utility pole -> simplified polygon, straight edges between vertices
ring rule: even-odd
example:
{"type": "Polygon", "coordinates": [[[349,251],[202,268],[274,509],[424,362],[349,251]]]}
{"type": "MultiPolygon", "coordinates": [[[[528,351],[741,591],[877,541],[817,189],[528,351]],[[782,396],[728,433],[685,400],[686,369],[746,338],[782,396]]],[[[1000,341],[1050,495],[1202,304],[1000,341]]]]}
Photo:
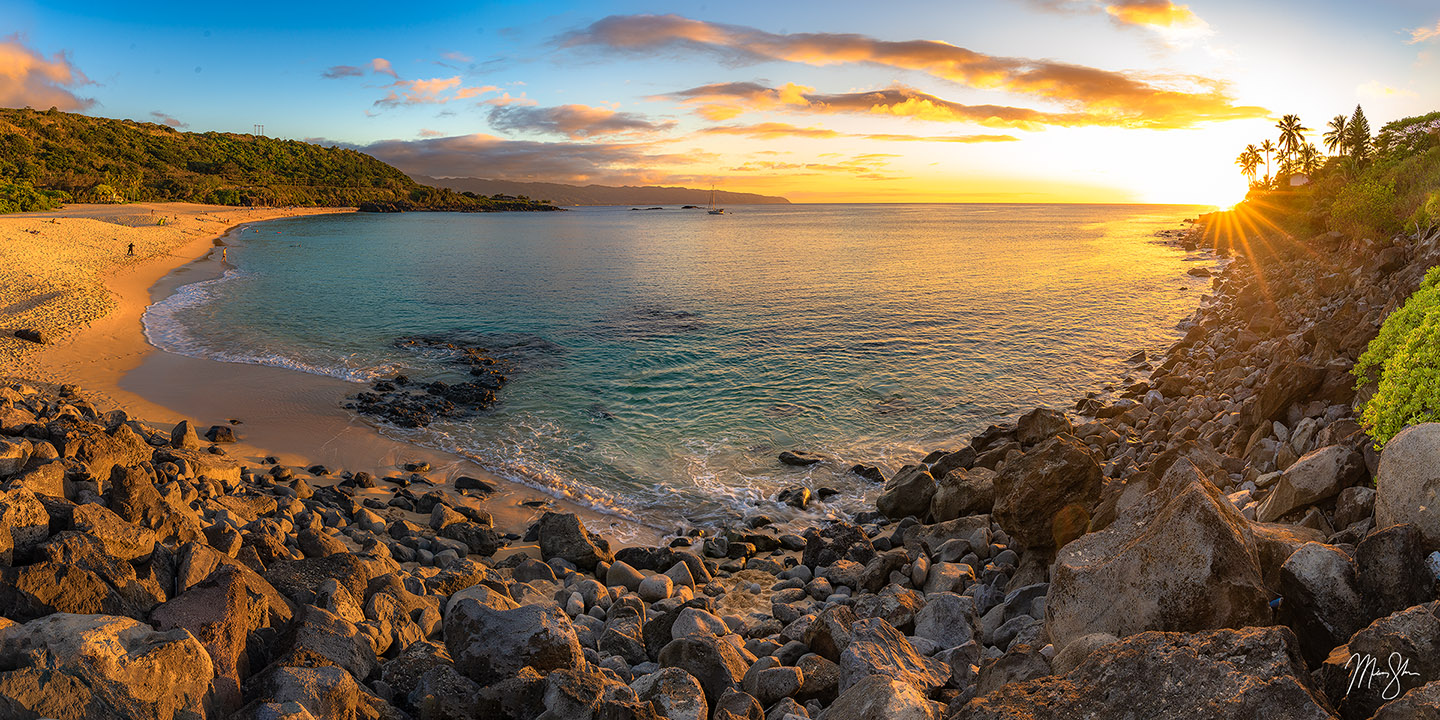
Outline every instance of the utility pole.
{"type": "Polygon", "coordinates": [[[257,136],[264,136],[264,124],[254,124],[254,130],[253,134],[257,136]]]}

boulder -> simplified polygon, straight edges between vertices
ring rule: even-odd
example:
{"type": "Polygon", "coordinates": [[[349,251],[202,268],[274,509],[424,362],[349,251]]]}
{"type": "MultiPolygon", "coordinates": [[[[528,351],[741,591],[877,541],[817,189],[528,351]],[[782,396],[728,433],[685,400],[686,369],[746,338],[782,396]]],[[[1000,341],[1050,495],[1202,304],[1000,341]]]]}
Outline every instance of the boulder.
{"type": "Polygon", "coordinates": [[[1427,544],[1419,529],[1412,524],[1383,527],[1370,533],[1357,545],[1355,555],[1358,582],[1365,604],[1365,612],[1368,618],[1378,618],[1434,599],[1436,577],[1426,566],[1427,544]]]}
{"type": "Polygon", "coordinates": [[[692,636],[673,640],[661,650],[658,661],[661,668],[679,668],[689,673],[699,682],[708,703],[713,706],[727,690],[738,689],[751,663],[735,645],[723,639],[703,636],[692,636]]]}
{"type": "Polygon", "coordinates": [[[1297,549],[1281,567],[1280,590],[1283,599],[1278,619],[1293,629],[1299,640],[1302,654],[1311,666],[1318,665],[1335,646],[1342,644],[1367,622],[1357,582],[1354,561],[1342,550],[1333,546],[1310,542],[1297,549]]]}
{"type": "Polygon", "coordinates": [[[311,605],[300,607],[295,619],[277,642],[280,650],[274,664],[282,666],[313,667],[332,665],[348,672],[357,680],[363,680],[379,667],[375,649],[368,635],[364,633],[353,623],[327,610],[311,605]]]}
{"type": "Polygon", "coordinates": [[[1374,509],[1376,526],[1381,527],[1405,523],[1414,524],[1423,535],[1428,546],[1440,547],[1440,466],[1440,423],[1425,423],[1406,428],[1392,438],[1381,452],[1374,509]]]}
{"type": "Polygon", "coordinates": [[[839,689],[841,694],[867,676],[879,676],[904,682],[925,693],[946,683],[950,675],[949,668],[939,661],[920,655],[901,632],[882,619],[873,618],[857,621],[851,628],[851,639],[839,657],[839,689]]]}
{"type": "Polygon", "coordinates": [[[1104,647],[1064,676],[1051,676],[1004,686],[989,694],[972,699],[954,716],[973,720],[993,720],[1036,717],[1057,718],[1206,718],[1212,720],[1248,720],[1271,717],[1292,720],[1331,720],[1330,703],[1312,686],[1292,631],[1283,627],[1250,628],[1194,633],[1144,632],[1104,647]]]}
{"type": "Polygon", "coordinates": [[[936,720],[938,714],[923,690],[905,682],[880,676],[866,676],[844,691],[827,710],[824,716],[827,720],[936,720]]]}
{"type": "Polygon", "coordinates": [[[1392,702],[1388,702],[1379,709],[1373,717],[1373,720],[1440,720],[1440,681],[1433,681],[1411,690],[1392,702]]]}
{"type": "Polygon", "coordinates": [[[214,685],[217,702],[221,710],[238,708],[241,701],[240,688],[253,670],[263,667],[268,661],[280,634],[293,617],[293,607],[257,575],[237,565],[223,565],[207,578],[152,611],[151,622],[161,630],[183,629],[189,631],[205,648],[217,676],[214,685]]]}
{"type": "Polygon", "coordinates": [[[933,641],[940,650],[957,647],[973,639],[974,599],[950,592],[927,594],[925,606],[915,615],[915,635],[933,641]]]}
{"type": "Polygon", "coordinates": [[[116,466],[131,466],[151,459],[153,449],[126,424],[121,424],[108,434],[102,427],[90,423],[66,419],[49,423],[46,428],[49,441],[54,445],[62,457],[72,457],[86,466],[93,478],[102,479],[109,477],[116,466]]]}
{"type": "Polygon", "coordinates": [[[815,454],[803,451],[782,451],[777,457],[782,464],[799,467],[803,467],[815,464],[821,462],[822,457],[815,454]]]}
{"type": "Polygon", "coordinates": [[[1035,409],[1020,416],[1017,422],[1016,440],[1025,446],[1034,445],[1061,434],[1074,434],[1074,426],[1063,412],[1044,407],[1035,409]]]}
{"type": "Polygon", "coordinates": [[[990,514],[995,500],[994,471],[984,468],[961,469],[957,468],[939,479],[937,489],[931,501],[930,516],[937,523],[972,514],[990,514]]]}
{"type": "Polygon", "coordinates": [[[136,620],[99,615],[75,615],[59,613],[25,623],[0,629],[0,717],[125,718],[129,720],[202,720],[207,717],[212,664],[203,647],[185,630],[158,631],[136,620]]]}
{"type": "Polygon", "coordinates": [[[842,559],[860,563],[866,563],[875,556],[875,550],[870,540],[858,526],[842,521],[836,521],[820,529],[812,528],[805,531],[806,544],[802,552],[801,561],[806,567],[813,569],[819,566],[829,566],[842,559]]]}
{"type": "Polygon", "coordinates": [[[935,479],[923,465],[907,465],[900,469],[891,479],[886,482],[881,493],[876,501],[876,509],[892,519],[898,519],[908,516],[924,517],[929,509],[930,503],[936,492],[937,486],[935,479]]]}
{"type": "Polygon", "coordinates": [[[1428,603],[1403,610],[1376,620],[1352,636],[1347,644],[1336,647],[1313,675],[1345,720],[1357,720],[1371,717],[1384,703],[1396,699],[1440,674],[1440,619],[1436,603],[1428,603]]]}
{"type": "Polygon", "coordinates": [[[1070,435],[1059,435],[1043,442],[1018,460],[1006,463],[994,479],[994,519],[1022,547],[1045,551],[1059,547],[1083,533],[1100,493],[1102,476],[1100,465],[1093,453],[1085,444],[1070,435]]]}
{"type": "Polygon", "coordinates": [[[611,562],[615,559],[605,539],[588,531],[578,517],[572,513],[546,512],[538,522],[538,536],[542,554],[546,558],[561,558],[584,570],[591,571],[600,562],[611,562]]]}
{"type": "Polygon", "coordinates": [[[542,674],[561,668],[574,667],[584,661],[582,649],[570,620],[558,607],[544,605],[524,605],[512,609],[498,610],[472,599],[467,599],[452,605],[444,620],[444,642],[458,671],[481,685],[488,685],[516,675],[523,667],[530,667],[542,674]]]}
{"type": "MultiPolygon", "coordinates": [[[[1101,631],[1121,638],[1147,630],[1190,631],[1263,624],[1270,622],[1269,595],[1264,586],[1255,544],[1246,520],[1232,504],[1187,463],[1189,481],[1153,490],[1129,508],[1107,529],[1087,535],[1061,549],[1052,568],[1052,580],[1046,603],[1046,628],[1055,647],[1062,650],[1072,639],[1101,631]]],[[[1184,477],[1173,471],[1166,476],[1184,477]]]]}
{"type": "Polygon", "coordinates": [[[1295,510],[1330,499],[1345,489],[1363,480],[1365,475],[1364,458],[1350,448],[1339,445],[1331,445],[1306,454],[1285,470],[1256,514],[1256,519],[1261,522],[1272,522],[1295,510]]]}
{"type": "Polygon", "coordinates": [[[641,701],[651,702],[660,714],[672,720],[708,720],[710,715],[705,693],[699,682],[689,673],[679,667],[669,667],[637,678],[630,686],[641,701]]]}
{"type": "Polygon", "coordinates": [[[854,612],[848,605],[833,605],[827,607],[818,614],[805,630],[803,634],[803,642],[815,653],[833,662],[837,662],[851,639],[851,629],[857,620],[854,612]]]}
{"type": "Polygon", "coordinates": [[[31,443],[27,440],[16,438],[0,437],[0,478],[16,474],[25,468],[29,460],[32,448],[31,443]]]}
{"type": "Polygon", "coordinates": [[[72,525],[75,530],[90,535],[100,541],[106,554],[122,560],[133,561],[148,561],[153,551],[156,540],[154,532],[125,521],[109,509],[99,504],[89,503],[75,507],[72,516],[72,525]]]}
{"type": "Polygon", "coordinates": [[[187,420],[182,420],[172,429],[170,443],[172,448],[195,450],[199,449],[203,446],[192,423],[187,420]]]}
{"type": "Polygon", "coordinates": [[[17,555],[23,556],[48,537],[50,519],[45,507],[31,490],[25,487],[17,487],[0,491],[0,566],[12,565],[17,555]]]}
{"type": "Polygon", "coordinates": [[[492,527],[469,521],[451,523],[440,529],[438,536],[463,542],[471,553],[483,557],[494,555],[504,544],[500,536],[492,527]]]}

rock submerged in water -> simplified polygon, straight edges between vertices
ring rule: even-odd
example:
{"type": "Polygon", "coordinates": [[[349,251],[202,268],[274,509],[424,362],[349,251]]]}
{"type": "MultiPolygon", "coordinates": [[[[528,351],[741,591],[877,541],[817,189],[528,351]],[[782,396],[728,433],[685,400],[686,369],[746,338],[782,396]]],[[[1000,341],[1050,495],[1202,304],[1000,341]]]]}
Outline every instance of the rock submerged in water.
{"type": "Polygon", "coordinates": [[[821,462],[822,458],[816,454],[803,451],[782,451],[778,456],[779,461],[785,465],[801,467],[809,466],[821,462]]]}

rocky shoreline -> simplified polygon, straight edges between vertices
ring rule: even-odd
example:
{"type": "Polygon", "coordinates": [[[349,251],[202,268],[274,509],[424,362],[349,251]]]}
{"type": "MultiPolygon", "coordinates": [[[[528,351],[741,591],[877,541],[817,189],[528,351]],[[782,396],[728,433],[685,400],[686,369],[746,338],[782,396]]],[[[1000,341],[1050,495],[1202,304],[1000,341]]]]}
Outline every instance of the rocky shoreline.
{"type": "Polygon", "coordinates": [[[1150,717],[1412,718],[1440,712],[1440,617],[1429,554],[1440,548],[1440,522],[1427,505],[1440,463],[1440,430],[1426,424],[1403,432],[1380,455],[1356,422],[1350,368],[1384,319],[1440,260],[1440,237],[1404,237],[1383,244],[1331,234],[1294,241],[1268,236],[1235,243],[1215,217],[1174,242],[1231,257],[1179,340],[1161,357],[1131,358],[1149,378],[1080,398],[1071,412],[1039,408],[885,477],[876,511],[791,535],[759,521],[709,532],[697,530],[657,547],[614,548],[570,513],[547,512],[528,528],[497,528],[484,508],[485,482],[465,478],[429,488],[421,466],[387,479],[321,467],[243,466],[226,455],[226,425],[200,435],[188,422],[160,431],[85,402],[73,389],[18,384],[0,389],[0,716],[23,718],[500,718],[848,719],[1150,717]]]}

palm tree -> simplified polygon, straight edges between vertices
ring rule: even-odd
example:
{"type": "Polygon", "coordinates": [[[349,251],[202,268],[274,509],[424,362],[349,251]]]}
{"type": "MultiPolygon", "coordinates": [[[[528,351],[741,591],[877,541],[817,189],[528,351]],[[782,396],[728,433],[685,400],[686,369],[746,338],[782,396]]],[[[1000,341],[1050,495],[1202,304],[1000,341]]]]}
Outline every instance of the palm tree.
{"type": "Polygon", "coordinates": [[[1250,146],[1238,156],[1235,162],[1241,168],[1242,174],[1246,176],[1253,186],[1254,178],[1259,162],[1259,157],[1255,150],[1253,145],[1250,146]]]}
{"type": "Polygon", "coordinates": [[[1347,117],[1342,114],[1336,116],[1328,123],[1329,131],[1323,134],[1323,141],[1327,150],[1333,152],[1338,150],[1338,154],[1343,156],[1347,148],[1347,117]]]}
{"type": "Polygon", "coordinates": [[[1296,154],[1300,152],[1300,148],[1306,143],[1302,134],[1310,129],[1302,126],[1300,120],[1297,115],[1289,114],[1282,117],[1281,121],[1275,127],[1280,130],[1280,146],[1282,158],[1291,159],[1296,154]]]}
{"type": "Polygon", "coordinates": [[[1298,152],[1301,171],[1307,175],[1313,175],[1318,169],[1321,155],[1317,147],[1312,143],[1305,143],[1298,152]]]}
{"type": "Polygon", "coordinates": [[[1259,150],[1265,154],[1266,173],[1264,182],[1268,185],[1270,181],[1270,154],[1277,149],[1271,140],[1267,139],[1260,145],[1259,150]]]}

